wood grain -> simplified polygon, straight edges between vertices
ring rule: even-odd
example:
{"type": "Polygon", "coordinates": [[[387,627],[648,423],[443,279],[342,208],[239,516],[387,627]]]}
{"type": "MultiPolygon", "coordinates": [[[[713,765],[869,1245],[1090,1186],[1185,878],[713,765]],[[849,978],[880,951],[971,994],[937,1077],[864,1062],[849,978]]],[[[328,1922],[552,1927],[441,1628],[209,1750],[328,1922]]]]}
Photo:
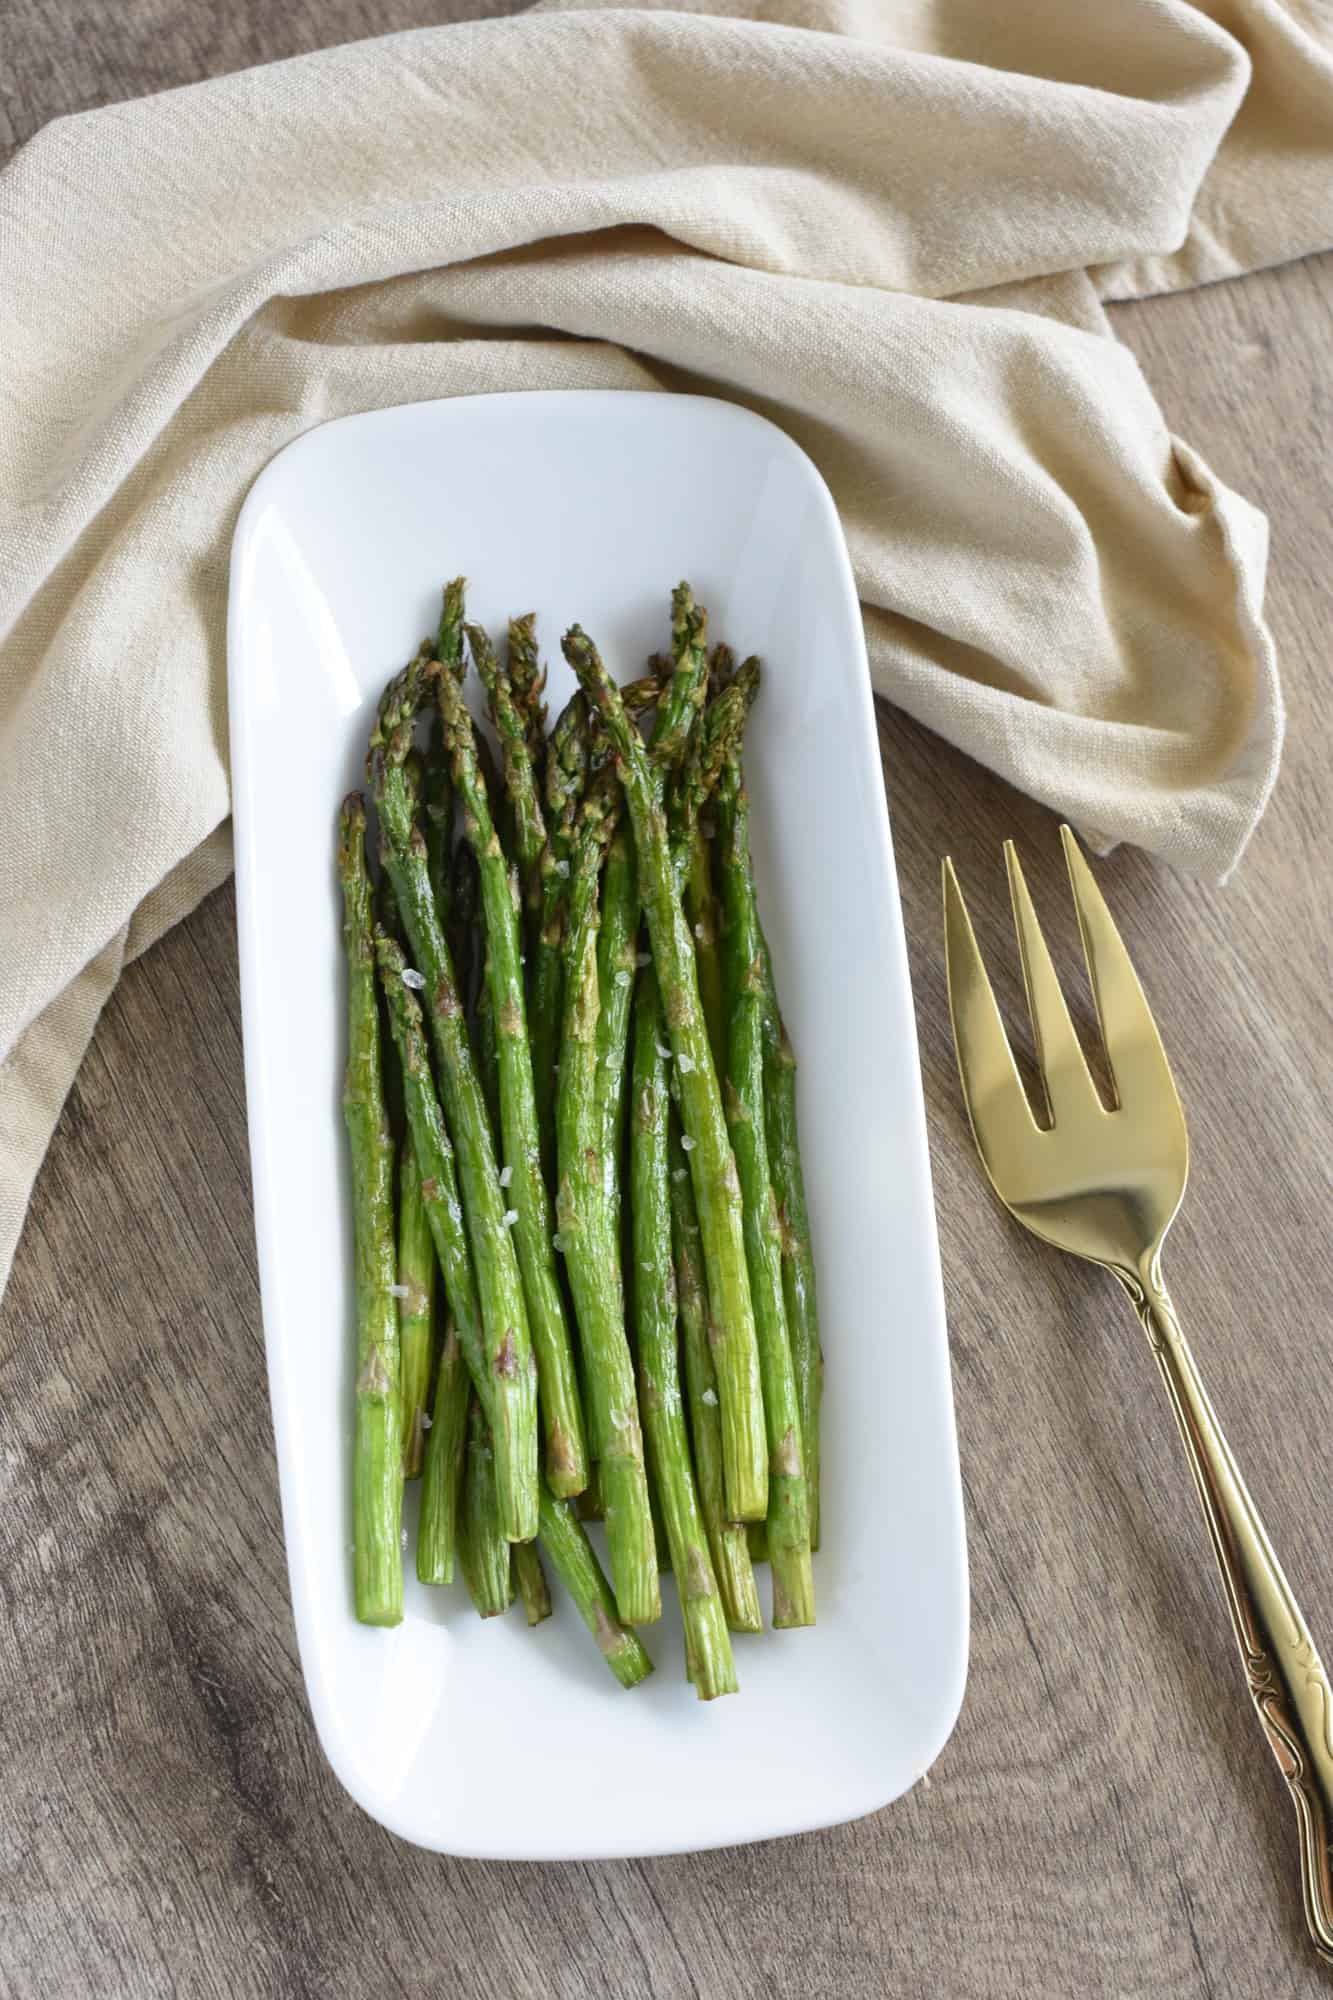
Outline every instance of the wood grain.
{"type": "MultiPolygon", "coordinates": [[[[0,1327],[0,1662],[0,1994],[23,2000],[459,1995],[917,2000],[916,1995],[1275,2000],[1326,1990],[1303,1939],[1290,1808],[1246,1703],[1204,1537],[1149,1356],[1109,1282],[1033,1247],[984,1194],[960,1111],[946,1021],[938,936],[938,856],[952,849],[1010,1004],[1018,997],[998,844],[1013,832],[1066,964],[1075,950],[1052,818],[895,714],[879,717],[917,996],[969,1513],[975,1634],[963,1720],[928,1784],[868,1822],[779,1844],[649,1863],[539,1868],[455,1863],[405,1848],[357,1812],[324,1766],[305,1706],[288,1608],[251,1239],[231,890],[222,891],[126,975],[103,1019],[43,1170],[0,1327]]],[[[1333,337],[1333,259],[1116,313],[1175,427],[1271,515],[1275,545],[1270,603],[1292,720],[1276,801],[1232,887],[1208,891],[1127,853],[1102,870],[1178,1069],[1195,1143],[1195,1179],[1171,1247],[1172,1288],[1315,1634],[1333,1651],[1333,1583],[1325,1538],[1333,1413],[1333,1094],[1330,1090],[1333,770],[1327,727],[1333,522],[1326,357],[1333,337]]],[[[496,8],[405,0],[212,10],[181,0],[90,13],[66,0],[10,0],[1,13],[0,136],[14,143],[56,113],[356,35],[496,8]]]]}

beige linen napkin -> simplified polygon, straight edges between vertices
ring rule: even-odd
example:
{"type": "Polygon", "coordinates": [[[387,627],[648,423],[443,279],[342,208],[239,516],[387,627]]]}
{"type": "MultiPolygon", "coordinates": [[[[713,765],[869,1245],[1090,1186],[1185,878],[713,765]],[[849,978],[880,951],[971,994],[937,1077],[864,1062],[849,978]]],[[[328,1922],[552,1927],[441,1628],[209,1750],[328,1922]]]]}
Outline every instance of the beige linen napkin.
{"type": "Polygon", "coordinates": [[[229,540],[244,491],[278,447],[325,418],[371,406],[500,388],[654,386],[735,395],[790,430],[828,477],[852,545],[876,687],[946,737],[1106,840],[1130,839],[1211,876],[1230,868],[1261,811],[1277,765],[1282,709],[1262,611],[1266,522],[1169,432],[1132,358],[1110,338],[1099,300],[1228,276],[1333,242],[1333,68],[1327,12],[1272,0],[1022,0],[772,0],[749,8],[548,6],[521,18],[389,37],[55,123],[21,152],[0,182],[0,1088],[0,1282],[59,1106],[120,967],[222,879],[229,864],[223,617],[229,540]]]}

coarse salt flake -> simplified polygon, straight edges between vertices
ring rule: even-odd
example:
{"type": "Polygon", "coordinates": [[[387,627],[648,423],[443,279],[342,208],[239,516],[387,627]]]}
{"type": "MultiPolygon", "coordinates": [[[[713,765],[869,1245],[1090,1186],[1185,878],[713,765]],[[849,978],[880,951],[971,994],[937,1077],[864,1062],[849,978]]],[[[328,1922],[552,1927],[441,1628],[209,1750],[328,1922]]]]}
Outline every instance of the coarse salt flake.
{"type": "Polygon", "coordinates": [[[552,1234],[552,1246],[557,1252],[562,1251],[564,1247],[563,1239],[559,1231],[552,1234]]]}
{"type": "Polygon", "coordinates": [[[426,982],[421,972],[412,967],[404,967],[401,974],[403,984],[411,990],[418,991],[424,989],[426,982]]]}
{"type": "Polygon", "coordinates": [[[717,1407],[719,1399],[716,1390],[710,1387],[702,1392],[701,1401],[710,1407],[717,1407]]]}
{"type": "Polygon", "coordinates": [[[420,1418],[421,1426],[424,1432],[431,1429],[433,1424],[433,1418],[427,1413],[423,1411],[420,1418]]]}
{"type": "Polygon", "coordinates": [[[682,1053],[678,1059],[678,1068],[680,1073],[688,1075],[694,1071],[697,1067],[693,1059],[686,1053],[682,1053]]]}
{"type": "Polygon", "coordinates": [[[707,935],[705,925],[701,922],[697,922],[694,926],[694,934],[697,940],[704,941],[707,935]]]}
{"type": "Polygon", "coordinates": [[[683,1134],[681,1141],[683,1149],[688,1152],[693,1150],[696,1144],[695,1139],[688,1134],[683,1134]]]}
{"type": "Polygon", "coordinates": [[[614,982],[616,986],[622,988],[627,987],[630,983],[630,975],[628,971],[622,969],[614,974],[614,982]]]}
{"type": "Polygon", "coordinates": [[[518,1219],[518,1211],[514,1209],[507,1209],[502,1216],[503,1227],[512,1228],[518,1219]]]}
{"type": "Polygon", "coordinates": [[[499,1174],[499,1186],[507,1188],[512,1181],[513,1171],[512,1165],[506,1164],[501,1170],[499,1174]]]}
{"type": "Polygon", "coordinates": [[[656,1046],[656,1052],[659,1058],[663,1060],[670,1060],[671,1054],[670,1048],[659,1043],[656,1046]]]}
{"type": "Polygon", "coordinates": [[[409,1295],[409,1288],[406,1284],[396,1283],[388,1287],[391,1296],[400,1299],[406,1299],[409,1295]]]}

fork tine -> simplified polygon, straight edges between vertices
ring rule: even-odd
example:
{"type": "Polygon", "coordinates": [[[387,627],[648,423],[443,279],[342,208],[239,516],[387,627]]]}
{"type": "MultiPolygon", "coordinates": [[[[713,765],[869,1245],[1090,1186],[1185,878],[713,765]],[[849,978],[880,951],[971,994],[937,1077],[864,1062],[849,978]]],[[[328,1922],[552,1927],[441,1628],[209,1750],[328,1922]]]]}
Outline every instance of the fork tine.
{"type": "Polygon", "coordinates": [[[1060,831],[1098,1018],[1120,1105],[1160,1098],[1164,1089],[1177,1097],[1171,1070],[1154,1019],[1127,950],[1094,877],[1069,825],[1062,824],[1060,831]]]}
{"type": "Polygon", "coordinates": [[[1061,1111],[1085,1113],[1091,1105],[1100,1108],[1099,1099],[1075,1032],[1054,965],[1029,892],[1014,842],[1006,839],[1004,849],[1011,899],[1037,1056],[1052,1124],[1059,1125],[1061,1111]]]}
{"type": "Polygon", "coordinates": [[[1012,1134],[1038,1131],[1012,1053],[951,858],[943,861],[946,968],[949,1003],[963,1093],[979,1152],[990,1171],[989,1146],[994,1129],[1006,1129],[1012,1134]]]}

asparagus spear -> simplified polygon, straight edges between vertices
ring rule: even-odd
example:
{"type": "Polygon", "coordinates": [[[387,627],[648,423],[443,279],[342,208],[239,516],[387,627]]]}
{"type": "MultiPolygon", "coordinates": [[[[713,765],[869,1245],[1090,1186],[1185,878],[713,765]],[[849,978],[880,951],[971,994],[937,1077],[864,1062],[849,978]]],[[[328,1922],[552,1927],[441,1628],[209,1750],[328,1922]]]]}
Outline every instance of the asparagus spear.
{"type": "Polygon", "coordinates": [[[497,1500],[496,1467],[488,1426],[479,1400],[474,1393],[469,1404],[459,1540],[459,1553],[464,1579],[476,1609],[483,1618],[502,1614],[514,1600],[510,1544],[504,1534],[497,1500]]]}
{"type": "MultiPolygon", "coordinates": [[[[421,1193],[467,1371],[486,1411],[493,1438],[512,1434],[515,1416],[526,1419],[526,1405],[513,1394],[515,1377],[505,1369],[496,1369],[484,1321],[459,1191],[455,1156],[433,1081],[420,1006],[413,990],[404,981],[406,962],[400,946],[381,933],[377,940],[381,979],[403,1076],[407,1118],[422,1175],[421,1193]]],[[[502,1479],[499,1493],[503,1507],[506,1490],[502,1479]]],[[[536,1432],[531,1424],[534,1461],[536,1432]]]]}
{"type": "MultiPolygon", "coordinates": [[[[718,938],[718,909],[713,877],[709,830],[701,817],[702,806],[715,784],[719,767],[715,760],[717,729],[706,724],[719,713],[716,701],[705,717],[705,725],[694,729],[689,741],[682,778],[673,801],[672,833],[678,856],[678,870],[683,876],[683,898],[686,917],[694,939],[700,994],[716,1071],[721,1075],[725,1065],[722,970],[718,938]]],[[[733,657],[729,648],[720,644],[714,648],[709,677],[711,686],[724,688],[732,675],[733,657]]]]}
{"type": "Polygon", "coordinates": [[[470,1388],[470,1380],[457,1329],[451,1321],[447,1324],[438,1367],[432,1418],[426,1441],[416,1552],[416,1572],[420,1583],[445,1584],[453,1581],[459,1528],[459,1507],[470,1388]]]}
{"type": "Polygon", "coordinates": [[[453,804],[452,786],[437,724],[433,730],[430,753],[425,762],[422,798],[424,831],[427,845],[428,868],[441,926],[448,936],[451,922],[451,875],[453,804]]]}
{"type": "Polygon", "coordinates": [[[549,1590],[536,1543],[514,1544],[511,1550],[513,1579],[523,1604],[527,1622],[530,1627],[535,1626],[553,1614],[549,1590]]]}
{"type": "MultiPolygon", "coordinates": [[[[538,1476],[535,1372],[515,1250],[503,1221],[505,1208],[484,1101],[465,1025],[451,956],[437,913],[429,879],[424,836],[412,816],[401,766],[411,744],[413,722],[424,698],[425,665],[417,659],[388,685],[371,738],[368,772],[380,817],[384,864],[392,879],[416,967],[425,983],[441,1093],[457,1155],[492,1388],[486,1400],[495,1450],[501,1513],[508,1538],[525,1541],[535,1533],[538,1476]]],[[[423,1175],[432,1172],[414,1128],[423,1175]]],[[[451,1296],[461,1333],[461,1313],[451,1296]]]]}
{"type": "Polygon", "coordinates": [[[748,804],[737,756],[724,771],[718,793],[719,863],[724,919],[723,949],[729,1008],[726,1110],[744,1201],[744,1235],[758,1338],[769,1452],[769,1503],[766,1520],[776,1628],[814,1623],[808,1490],[804,1467],[801,1414],[786,1318],[781,1266],[781,1235],[768,1166],[763,1079],[763,947],[756,906],[748,836],[748,804]]]}
{"type": "Polygon", "coordinates": [[[596,1096],[598,876],[602,854],[614,823],[615,785],[598,778],[585,796],[576,844],[568,918],[564,1018],[557,1106],[559,1188],[556,1213],[581,1336],[589,1441],[598,1469],[615,1595],[621,1617],[630,1624],[651,1622],[661,1614],[657,1562],[633,1373],[626,1331],[620,1261],[606,1201],[602,1161],[603,1136],[596,1096]]]}
{"type": "Polygon", "coordinates": [[[621,1214],[621,1182],[628,1073],[627,1061],[639,924],[639,900],[632,842],[622,821],[611,836],[603,872],[597,954],[599,1005],[596,1044],[596,1089],[604,1183],[610,1226],[615,1244],[620,1244],[621,1214]]]}
{"type": "MultiPolygon", "coordinates": [[[[781,1238],[784,1300],[802,1418],[802,1438],[809,1499],[812,1550],[819,1547],[819,1425],[823,1364],[819,1333],[814,1264],[799,1147],[796,1104],[796,1060],[783,1023],[769,949],[761,928],[765,1120],[770,1176],[777,1204],[781,1238]]],[[[715,651],[713,677],[730,681],[708,710],[701,735],[703,751],[694,773],[694,794],[680,808],[696,817],[729,760],[738,756],[746,718],[758,688],[759,662],[749,659],[730,680],[728,667],[719,661],[715,651]]]]}
{"type": "Polygon", "coordinates": [[[357,1619],[372,1625],[396,1625],[404,1613],[401,1545],[402,1451],[393,1201],[393,1148],[383,1096],[370,885],[365,856],[365,810],[359,793],[345,798],[340,813],[338,863],[344,908],[344,937],[348,982],[348,1049],[343,1102],[352,1173],[357,1319],[357,1361],[353,1471],[354,1600],[357,1619]]]}
{"type": "Polygon", "coordinates": [[[524,905],[527,948],[530,952],[540,939],[544,860],[547,852],[546,829],[537,790],[537,758],[544,753],[544,705],[539,694],[545,676],[536,670],[530,618],[510,622],[509,669],[502,669],[484,629],[473,624],[467,627],[470,650],[487,695],[489,714],[501,746],[504,787],[514,815],[514,858],[518,867],[524,905]],[[532,681],[525,681],[523,699],[512,678],[516,660],[525,658],[530,645],[532,658],[532,681]],[[535,690],[536,741],[533,737],[534,711],[530,705],[535,690]]]}
{"type": "Polygon", "coordinates": [[[662,1037],[664,1033],[657,979],[650,964],[640,975],[634,1005],[633,1078],[630,1159],[635,1314],[641,1403],[652,1479],[659,1503],[682,1611],[691,1676],[701,1700],[736,1691],[738,1685],[728,1632],[691,1467],[677,1361],[677,1304],[673,1262],[668,1145],[669,1099],[662,1037]]]}
{"type": "Polygon", "coordinates": [[[626,1689],[642,1681],[652,1670],[652,1662],[636,1634],[622,1623],[615,1598],[603,1575],[586,1533],[569,1504],[555,1499],[544,1487],[541,1496],[540,1541],[610,1668],[626,1689]]]}
{"type": "Polygon", "coordinates": [[[511,1210],[505,1210],[505,1224],[513,1223],[537,1366],[547,1481],[558,1498],[578,1494],[587,1482],[587,1459],[571,1336],[556,1270],[550,1197],[541,1167],[531,1058],[528,1044],[518,918],[509,874],[476,761],[474,731],[457,683],[446,674],[438,682],[441,715],[454,785],[461,803],[464,834],[477,856],[487,940],[487,983],[498,1033],[500,1120],[511,1210]]]}
{"type": "Polygon", "coordinates": [[[643,746],[591,640],[575,625],[565,637],[564,650],[589,699],[603,719],[613,741],[633,827],[642,897],[678,1076],[682,1121],[701,1227],[712,1322],[713,1351],[721,1400],[727,1500],[733,1519],[761,1518],[767,1510],[768,1470],[756,1334],[745,1255],[741,1195],[701,1006],[693,944],[677,891],[664,810],[643,746]]]}
{"type": "Polygon", "coordinates": [[[808,1492],[811,1548],[817,1551],[820,1541],[820,1412],[823,1372],[813,1253],[799,1145],[796,1100],[796,1058],[781,1015],[768,945],[761,939],[764,1054],[763,1075],[769,1167],[780,1229],[783,1292],[801,1418],[803,1449],[808,1492]]]}
{"type": "Polygon", "coordinates": [[[762,1615],[747,1543],[747,1526],[728,1519],[725,1501],[722,1435],[716,1377],[708,1340],[708,1311],[698,1219],[678,1121],[673,1115],[669,1135],[669,1164],[674,1258],[691,1437],[699,1500],[713,1565],[728,1625],[735,1631],[761,1631],[762,1615]]]}
{"type": "Polygon", "coordinates": [[[673,593],[673,671],[660,695],[652,741],[652,763],[663,783],[684,755],[693,725],[707,698],[709,665],[706,643],[707,613],[695,603],[689,584],[682,582],[673,593]]]}
{"type": "MultiPolygon", "coordinates": [[[[405,1111],[403,1070],[392,1033],[392,1021],[385,1001],[385,1016],[390,1031],[382,1037],[383,1073],[392,1131],[399,1137],[398,1266],[400,1397],[402,1408],[404,1477],[413,1478],[421,1474],[431,1370],[435,1360],[435,1255],[429,1221],[421,1197],[421,1177],[405,1111]]],[[[384,872],[380,880],[377,898],[377,928],[396,940],[402,933],[391,878],[384,872]]],[[[422,1518],[424,1522],[428,1495],[423,1487],[422,1518]]],[[[422,1571],[418,1533],[418,1575],[422,1571]]]]}
{"type": "Polygon", "coordinates": [[[562,1028],[563,1000],[563,946],[575,829],[587,775],[589,741],[587,709],[581,693],[576,693],[555,724],[547,750],[545,768],[546,808],[546,848],[541,862],[542,902],[538,944],[534,954],[531,999],[530,1040],[542,1162],[549,1184],[554,1187],[556,1174],[555,1104],[557,1067],[562,1028]]]}
{"type": "Polygon", "coordinates": [[[499,1146],[502,1132],[500,1094],[500,1039],[497,1029],[492,992],[489,952],[482,938],[478,955],[481,961],[480,977],[469,1021],[472,1035],[477,1071],[483,1094],[493,1147],[499,1146]]]}
{"type": "Polygon", "coordinates": [[[435,1343],[435,1257],[430,1225],[421,1196],[421,1177],[410,1135],[405,1137],[399,1155],[398,1254],[399,1371],[404,1478],[413,1479],[421,1475],[427,1410],[435,1343]]]}
{"type": "Polygon", "coordinates": [[[541,771],[546,745],[546,705],[543,699],[547,674],[540,664],[535,632],[535,613],[509,620],[508,636],[507,679],[514,706],[522,722],[530,766],[535,778],[541,771]]]}

